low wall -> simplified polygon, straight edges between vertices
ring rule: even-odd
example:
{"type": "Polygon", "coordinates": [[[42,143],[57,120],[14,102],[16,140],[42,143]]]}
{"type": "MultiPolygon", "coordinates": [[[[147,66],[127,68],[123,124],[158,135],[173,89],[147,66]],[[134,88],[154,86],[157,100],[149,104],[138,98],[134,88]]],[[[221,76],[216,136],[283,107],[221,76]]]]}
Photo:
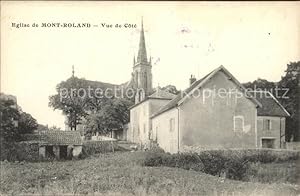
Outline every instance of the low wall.
{"type": "Polygon", "coordinates": [[[300,152],[300,142],[286,142],[286,149],[291,150],[299,150],[300,152]]]}

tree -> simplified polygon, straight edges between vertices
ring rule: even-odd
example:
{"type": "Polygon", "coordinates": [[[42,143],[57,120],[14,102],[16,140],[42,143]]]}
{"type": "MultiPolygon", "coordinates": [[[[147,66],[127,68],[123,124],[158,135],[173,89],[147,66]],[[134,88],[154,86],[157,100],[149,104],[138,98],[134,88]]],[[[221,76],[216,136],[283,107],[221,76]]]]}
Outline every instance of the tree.
{"type": "Polygon", "coordinates": [[[10,160],[12,156],[12,151],[14,150],[15,142],[19,141],[20,137],[17,126],[18,126],[19,112],[16,104],[13,100],[9,100],[0,98],[0,145],[1,143],[0,150],[0,160],[6,160],[4,159],[10,160]]]}
{"type": "Polygon", "coordinates": [[[275,82],[271,82],[264,79],[258,78],[258,79],[252,82],[250,82],[243,84],[246,89],[258,90],[271,91],[276,88],[276,84],[275,82]]]}
{"type": "Polygon", "coordinates": [[[32,133],[32,132],[38,128],[38,124],[36,120],[37,119],[35,119],[29,114],[25,112],[21,112],[23,113],[20,113],[20,117],[18,123],[18,130],[20,134],[32,133]]]}
{"type": "Polygon", "coordinates": [[[18,111],[16,103],[12,100],[0,99],[0,114],[1,124],[0,122],[1,128],[0,136],[1,138],[1,144],[2,142],[6,144],[15,142],[16,141],[19,139],[19,133],[17,128],[18,124],[18,121],[20,117],[19,111],[18,111]]]}
{"type": "Polygon", "coordinates": [[[49,131],[63,131],[60,127],[52,126],[49,128],[49,131]]]}
{"type": "Polygon", "coordinates": [[[282,78],[280,82],[279,81],[279,86],[288,90],[287,95],[279,100],[282,104],[287,110],[290,114],[290,117],[287,117],[286,122],[286,140],[289,141],[293,140],[294,141],[300,141],[300,113],[299,115],[300,109],[300,61],[296,62],[292,62],[287,65],[286,74],[282,78]]]}
{"type": "Polygon", "coordinates": [[[105,134],[110,132],[114,130],[119,130],[123,128],[123,126],[129,122],[129,109],[128,109],[132,104],[132,102],[131,102],[126,99],[109,99],[104,104],[102,109],[97,112],[94,113],[87,116],[86,125],[87,134],[91,134],[97,132],[101,134],[105,134]]]}
{"type": "Polygon", "coordinates": [[[168,85],[162,88],[162,90],[164,90],[175,95],[179,94],[180,92],[181,91],[177,90],[176,86],[172,85],[168,85]]]}
{"type": "Polygon", "coordinates": [[[81,122],[82,118],[86,116],[87,115],[86,108],[88,96],[87,96],[83,94],[87,92],[88,85],[86,81],[87,80],[76,78],[78,77],[72,77],[65,81],[64,81],[58,84],[56,88],[57,94],[53,95],[49,97],[49,107],[55,108],[54,109],[54,110],[58,109],[62,111],[65,116],[66,114],[68,124],[71,129],[72,130],[76,130],[77,125],[82,123],[81,122]],[[81,91],[79,90],[82,89],[81,91]]]}
{"type": "Polygon", "coordinates": [[[37,130],[38,132],[41,131],[48,131],[49,130],[48,125],[38,124],[37,130]]]}

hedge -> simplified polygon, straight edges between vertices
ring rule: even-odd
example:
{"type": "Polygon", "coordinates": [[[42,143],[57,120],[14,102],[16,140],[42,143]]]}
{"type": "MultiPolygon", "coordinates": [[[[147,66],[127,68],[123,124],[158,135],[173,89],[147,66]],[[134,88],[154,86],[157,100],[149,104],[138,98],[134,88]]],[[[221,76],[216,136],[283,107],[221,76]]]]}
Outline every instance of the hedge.
{"type": "Polygon", "coordinates": [[[36,142],[29,142],[25,141],[27,142],[19,142],[13,143],[9,145],[2,145],[1,152],[1,161],[5,160],[12,161],[38,161],[40,160],[39,155],[39,144],[36,142]]]}
{"type": "Polygon", "coordinates": [[[82,154],[81,152],[80,158],[82,158],[86,157],[90,155],[101,153],[113,152],[116,150],[118,150],[118,146],[116,141],[84,141],[82,149],[82,154]]]}
{"type": "Polygon", "coordinates": [[[239,180],[248,180],[247,178],[257,172],[251,167],[251,163],[256,162],[266,163],[277,162],[281,162],[299,159],[300,152],[298,151],[275,150],[263,149],[242,149],[240,150],[210,150],[202,151],[198,153],[189,153],[173,154],[158,152],[149,152],[143,164],[145,166],[157,167],[160,166],[175,167],[190,170],[200,171],[206,173],[217,176],[223,176],[230,179],[239,180]]]}

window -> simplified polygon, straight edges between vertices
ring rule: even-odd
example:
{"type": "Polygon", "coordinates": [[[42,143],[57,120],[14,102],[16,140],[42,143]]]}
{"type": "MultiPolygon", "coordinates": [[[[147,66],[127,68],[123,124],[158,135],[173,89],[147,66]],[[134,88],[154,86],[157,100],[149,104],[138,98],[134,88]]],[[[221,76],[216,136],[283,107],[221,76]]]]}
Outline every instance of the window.
{"type": "Polygon", "coordinates": [[[233,125],[234,129],[234,132],[243,132],[244,130],[244,117],[242,116],[234,116],[234,120],[232,121],[234,121],[233,125]]]}
{"type": "Polygon", "coordinates": [[[275,139],[263,138],[262,141],[262,148],[275,148],[275,139]]]}
{"type": "Polygon", "coordinates": [[[146,124],[144,122],[143,127],[144,135],[146,132],[146,124]]]}
{"type": "Polygon", "coordinates": [[[263,130],[271,130],[271,120],[269,119],[264,119],[263,122],[263,130]]]}
{"type": "Polygon", "coordinates": [[[170,131],[171,132],[173,132],[175,127],[175,122],[174,118],[171,118],[169,122],[170,124],[169,123],[170,131]]]}

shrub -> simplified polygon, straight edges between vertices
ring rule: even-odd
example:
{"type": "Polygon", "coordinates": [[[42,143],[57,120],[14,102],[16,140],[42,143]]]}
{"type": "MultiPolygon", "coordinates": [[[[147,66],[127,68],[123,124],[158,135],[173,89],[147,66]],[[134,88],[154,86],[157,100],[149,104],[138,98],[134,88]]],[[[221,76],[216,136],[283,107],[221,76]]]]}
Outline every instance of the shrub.
{"type": "Polygon", "coordinates": [[[169,158],[166,156],[170,155],[166,153],[161,153],[149,152],[146,157],[143,163],[144,166],[148,166],[153,167],[163,166],[167,163],[169,158]]]}
{"type": "Polygon", "coordinates": [[[173,154],[173,155],[166,153],[149,153],[144,162],[144,166],[156,167],[160,166],[175,167],[184,169],[188,170],[201,171],[212,175],[216,175],[220,176],[222,173],[226,173],[226,177],[233,179],[240,180],[244,178],[244,174],[248,168],[248,164],[246,164],[240,160],[232,159],[228,159],[219,152],[215,151],[213,152],[206,152],[199,154],[193,153],[173,154]]]}
{"type": "Polygon", "coordinates": [[[150,150],[148,151],[155,153],[164,153],[164,150],[158,146],[158,144],[153,142],[151,145],[150,150]]]}
{"type": "Polygon", "coordinates": [[[250,150],[244,149],[240,150],[212,150],[202,151],[198,153],[189,153],[173,154],[158,152],[160,153],[149,152],[143,164],[145,166],[157,167],[160,166],[175,167],[190,170],[201,171],[205,173],[217,176],[220,176],[224,174],[226,178],[237,180],[248,180],[249,176],[254,175],[256,172],[255,168],[251,167],[251,163],[259,162],[263,163],[280,162],[298,159],[299,157],[299,152],[289,151],[283,151],[264,149],[252,149],[250,150]]]}
{"type": "Polygon", "coordinates": [[[15,161],[32,161],[30,162],[38,161],[40,160],[39,155],[39,146],[37,142],[15,142],[8,145],[4,145],[2,146],[0,155],[1,157],[0,159],[2,160],[15,161]]]}
{"type": "Polygon", "coordinates": [[[115,141],[85,141],[83,144],[81,156],[80,154],[79,158],[84,158],[90,155],[101,153],[113,152],[113,151],[117,150],[117,145],[115,141]]]}
{"type": "Polygon", "coordinates": [[[179,154],[178,156],[174,156],[174,158],[172,158],[172,162],[173,160],[176,164],[176,167],[183,168],[183,169],[199,171],[203,171],[204,169],[205,168],[203,163],[199,156],[200,155],[198,155],[194,153],[190,153],[188,154],[179,154]]]}

